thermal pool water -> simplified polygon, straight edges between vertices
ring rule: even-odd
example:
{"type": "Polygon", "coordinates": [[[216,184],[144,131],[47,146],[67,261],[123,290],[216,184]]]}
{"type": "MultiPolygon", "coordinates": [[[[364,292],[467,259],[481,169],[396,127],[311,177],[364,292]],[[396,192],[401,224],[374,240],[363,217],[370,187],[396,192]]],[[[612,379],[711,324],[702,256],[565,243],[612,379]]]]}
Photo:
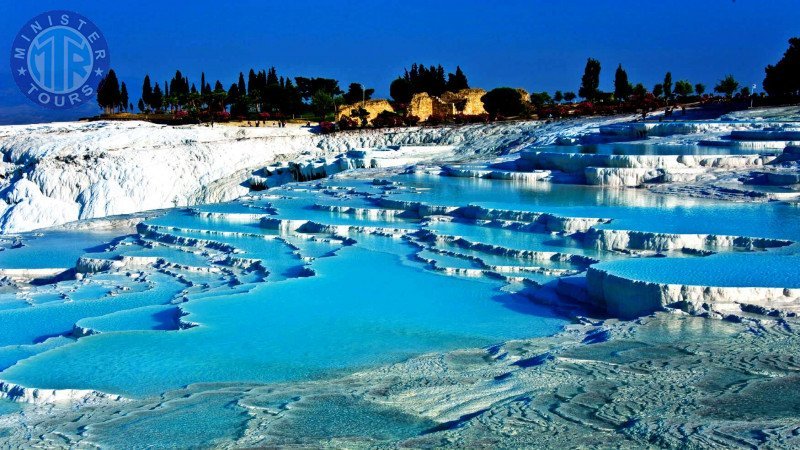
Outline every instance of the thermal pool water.
{"type": "MultiPolygon", "coordinates": [[[[364,369],[400,362],[420,354],[489,346],[510,340],[554,335],[569,322],[541,301],[560,299],[591,310],[599,308],[586,298],[586,270],[594,266],[633,280],[708,286],[800,287],[800,272],[788,269],[799,262],[800,208],[783,203],[733,203],[657,195],[641,190],[407,174],[379,180],[339,178],[285,185],[234,202],[170,210],[139,225],[135,234],[120,236],[94,231],[59,231],[5,238],[0,265],[13,280],[19,269],[63,268],[71,271],[54,282],[4,286],[0,292],[0,377],[9,398],[56,402],[62,396],[112,394],[128,401],[152,398],[190,386],[242,386],[330,379],[364,369]]],[[[223,391],[169,402],[159,409],[105,422],[86,431],[93,441],[112,447],[135,443],[118,441],[120,433],[136,434],[143,445],[151,438],[206,446],[218,439],[235,439],[250,417],[235,395],[223,391]]],[[[336,393],[293,410],[290,430],[321,436],[343,430],[381,437],[411,436],[431,429],[437,424],[336,393]]],[[[2,402],[0,414],[17,414],[18,408],[2,402]]]]}

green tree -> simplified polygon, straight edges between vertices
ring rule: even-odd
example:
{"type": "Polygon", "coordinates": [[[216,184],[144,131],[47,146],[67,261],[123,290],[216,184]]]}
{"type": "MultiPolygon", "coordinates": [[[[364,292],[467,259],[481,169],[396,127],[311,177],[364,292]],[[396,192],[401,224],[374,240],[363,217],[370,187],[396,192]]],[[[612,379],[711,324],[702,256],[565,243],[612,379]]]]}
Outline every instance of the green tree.
{"type": "MultiPolygon", "coordinates": [[[[165,87],[164,98],[171,98],[175,100],[171,103],[179,110],[187,104],[188,102],[187,96],[191,91],[188,78],[183,75],[180,70],[176,70],[175,74],[168,84],[165,82],[165,87]]],[[[195,87],[194,89],[195,93],[197,91],[195,87]]]]}
{"type": "Polygon", "coordinates": [[[632,88],[629,82],[628,76],[626,72],[620,64],[617,69],[615,73],[614,88],[614,95],[616,99],[621,100],[626,100],[631,94],[632,88]]]}
{"type": "Polygon", "coordinates": [[[667,72],[664,78],[663,87],[664,97],[668,99],[672,98],[673,92],[673,85],[672,76],[671,72],[667,72]]]}
{"type": "Polygon", "coordinates": [[[280,85],[279,81],[275,67],[271,67],[268,71],[266,78],[266,84],[267,86],[276,85],[280,85]]]}
{"type": "Polygon", "coordinates": [[[170,91],[169,84],[166,80],[164,83],[164,90],[162,94],[162,105],[165,109],[169,109],[171,105],[177,105],[177,99],[173,97],[172,93],[170,91]]]}
{"type": "Polygon", "coordinates": [[[697,83],[696,85],[695,83],[694,89],[697,94],[697,95],[701,96],[705,93],[706,89],[706,87],[705,85],[701,83],[697,83]]]}
{"type": "Polygon", "coordinates": [[[147,107],[151,107],[153,91],[150,78],[148,74],[144,78],[142,89],[141,99],[147,107]]]}
{"type": "Polygon", "coordinates": [[[587,61],[582,78],[581,85],[577,95],[583,98],[591,101],[596,100],[599,96],[599,88],[601,65],[599,61],[590,57],[587,61]]]}
{"type": "Polygon", "coordinates": [[[120,109],[123,109],[127,110],[129,102],[129,96],[127,88],[125,82],[122,82],[120,86],[120,109]]]}
{"type": "Polygon", "coordinates": [[[141,113],[145,112],[145,104],[143,100],[143,99],[140,98],[137,104],[137,106],[140,112],[141,113]]]}
{"type": "Polygon", "coordinates": [[[686,98],[694,92],[694,88],[690,82],[686,80],[680,80],[675,83],[675,93],[681,97],[686,98]]]}
{"type": "Polygon", "coordinates": [[[641,99],[647,95],[647,91],[643,84],[642,83],[638,83],[634,88],[633,86],[632,94],[640,99],[641,99]]]}
{"type": "Polygon", "coordinates": [[[97,101],[99,106],[102,107],[106,114],[113,112],[114,109],[119,107],[121,95],[120,94],[120,88],[118,80],[114,70],[112,68],[105,77],[99,82],[97,92],[97,101]]]}
{"type": "Polygon", "coordinates": [[[571,103],[572,102],[576,99],[577,95],[573,92],[571,91],[569,91],[564,93],[564,100],[571,103]]]}
{"type": "Polygon", "coordinates": [[[289,78],[284,79],[284,80],[278,103],[279,110],[286,115],[293,115],[298,114],[303,106],[302,100],[298,91],[289,78]]]}
{"type": "Polygon", "coordinates": [[[740,94],[742,97],[749,98],[751,95],[751,91],[749,87],[747,85],[740,90],[740,94]]]}
{"type": "Polygon", "coordinates": [[[254,70],[251,68],[248,75],[247,88],[247,95],[253,95],[253,90],[258,88],[257,84],[258,84],[254,70]]]}
{"type": "Polygon", "coordinates": [[[295,79],[297,89],[303,99],[310,100],[318,91],[322,91],[326,93],[331,97],[337,96],[343,93],[339,86],[338,81],[334,79],[322,78],[316,78],[296,77],[295,79]]]}
{"type": "Polygon", "coordinates": [[[209,85],[207,90],[207,83],[205,79],[205,75],[204,72],[201,72],[201,79],[200,83],[201,89],[201,94],[205,96],[206,95],[210,93],[210,87],[209,85]]]}
{"type": "Polygon", "coordinates": [[[800,94],[800,37],[789,38],[789,47],[784,54],[780,61],[774,65],[768,65],[765,69],[765,78],[763,82],[763,89],[771,96],[795,96],[800,94]]]}
{"type": "Polygon", "coordinates": [[[444,68],[440,65],[436,66],[432,65],[428,67],[422,64],[411,64],[411,69],[406,69],[401,78],[409,83],[411,94],[409,100],[413,94],[425,92],[433,96],[439,96],[448,91],[456,91],[468,87],[468,83],[466,77],[460,69],[460,67],[446,79],[444,68]]]}
{"type": "Polygon", "coordinates": [[[311,108],[314,113],[321,121],[324,120],[327,114],[333,112],[335,113],[334,108],[334,97],[330,93],[323,90],[318,90],[311,96],[311,108]]]}
{"type": "Polygon", "coordinates": [[[224,111],[227,98],[227,93],[223,86],[218,80],[215,85],[214,90],[210,94],[209,109],[212,111],[224,111]]]}
{"type": "Polygon", "coordinates": [[[481,99],[487,112],[494,116],[500,116],[511,117],[521,115],[525,110],[525,104],[519,91],[509,87],[500,87],[492,90],[485,94],[481,99]]]}
{"type": "Polygon", "coordinates": [[[347,104],[354,104],[362,101],[363,100],[369,100],[373,94],[375,90],[371,88],[365,90],[360,83],[351,83],[348,88],[348,90],[343,96],[344,102],[347,104]]]}
{"type": "Polygon", "coordinates": [[[731,98],[738,89],[739,88],[739,84],[732,75],[727,75],[726,77],[718,82],[713,91],[723,94],[728,98],[731,98]]]}
{"type": "Polygon", "coordinates": [[[468,81],[460,66],[456,66],[456,73],[449,73],[447,83],[447,90],[452,92],[456,92],[464,89],[468,89],[469,87],[468,81]]]}
{"type": "Polygon", "coordinates": [[[193,112],[197,112],[200,108],[202,101],[203,103],[202,95],[195,89],[184,95],[184,96],[182,101],[186,109],[193,112]]]}
{"type": "Polygon", "coordinates": [[[558,91],[555,91],[553,98],[555,102],[560,103],[564,100],[564,95],[561,90],[556,90],[558,91]]]}
{"type": "Polygon", "coordinates": [[[652,92],[654,96],[658,98],[661,97],[664,93],[664,89],[662,84],[658,83],[653,87],[652,92]]]}
{"type": "Polygon", "coordinates": [[[242,71],[241,73],[240,71],[237,83],[237,91],[240,96],[244,96],[248,93],[247,92],[246,86],[244,78],[242,71]]]}
{"type": "Polygon", "coordinates": [[[396,79],[391,83],[390,88],[390,95],[395,102],[402,103],[406,104],[409,103],[413,95],[412,87],[410,81],[405,78],[401,77],[396,79]]]}
{"type": "Polygon", "coordinates": [[[160,111],[163,105],[164,97],[161,88],[157,82],[153,89],[151,100],[152,103],[150,105],[156,112],[160,111]]]}
{"type": "Polygon", "coordinates": [[[544,91],[539,93],[532,93],[530,96],[530,100],[533,105],[537,107],[541,107],[547,104],[552,103],[552,99],[549,93],[544,91]]]}

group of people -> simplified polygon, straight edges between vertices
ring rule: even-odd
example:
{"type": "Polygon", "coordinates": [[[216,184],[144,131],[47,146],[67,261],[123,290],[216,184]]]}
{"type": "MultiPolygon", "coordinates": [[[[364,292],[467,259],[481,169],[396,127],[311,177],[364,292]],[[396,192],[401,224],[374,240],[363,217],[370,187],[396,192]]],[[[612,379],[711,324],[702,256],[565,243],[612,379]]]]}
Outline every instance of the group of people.
{"type": "MultiPolygon", "coordinates": [[[[249,120],[247,122],[247,126],[250,127],[254,127],[252,126],[258,127],[260,126],[262,121],[258,120],[254,122],[249,120]]],[[[282,120],[280,120],[280,121],[273,122],[276,127],[282,128],[286,126],[286,122],[282,120]]],[[[266,121],[263,121],[265,126],[266,126],[266,121]]]]}

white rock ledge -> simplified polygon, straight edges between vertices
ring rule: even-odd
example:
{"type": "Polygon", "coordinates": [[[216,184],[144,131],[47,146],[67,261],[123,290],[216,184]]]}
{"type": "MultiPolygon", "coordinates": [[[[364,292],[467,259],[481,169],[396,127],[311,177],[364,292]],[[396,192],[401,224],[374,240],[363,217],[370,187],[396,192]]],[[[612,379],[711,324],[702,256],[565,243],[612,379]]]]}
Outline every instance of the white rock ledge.
{"type": "Polygon", "coordinates": [[[722,313],[741,313],[741,305],[753,305],[785,311],[797,311],[800,307],[800,289],[793,289],[769,287],[723,287],[670,284],[635,280],[612,274],[595,267],[590,267],[587,272],[587,291],[590,302],[596,307],[615,317],[630,319],[649,314],[667,307],[678,307],[686,312],[693,313],[709,310],[722,313]]]}
{"type": "Polygon", "coordinates": [[[121,395],[111,394],[89,389],[54,389],[32,388],[5,381],[0,381],[0,398],[6,399],[17,402],[23,402],[35,404],[66,405],[91,403],[103,400],[120,401],[127,401],[127,399],[121,395]]]}

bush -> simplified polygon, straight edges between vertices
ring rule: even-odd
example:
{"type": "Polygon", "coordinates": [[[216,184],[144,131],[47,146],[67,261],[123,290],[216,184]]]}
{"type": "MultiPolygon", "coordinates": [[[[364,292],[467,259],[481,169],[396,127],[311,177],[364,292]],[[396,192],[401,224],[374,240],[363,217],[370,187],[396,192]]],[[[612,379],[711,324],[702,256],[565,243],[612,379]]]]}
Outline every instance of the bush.
{"type": "Polygon", "coordinates": [[[334,132],[336,128],[335,124],[331,122],[323,121],[324,122],[320,122],[320,132],[323,134],[329,134],[334,132]]]}
{"type": "Polygon", "coordinates": [[[569,115],[570,111],[570,107],[563,105],[550,105],[545,107],[539,108],[537,112],[539,117],[543,119],[548,118],[560,118],[569,115]]]}
{"type": "Polygon", "coordinates": [[[340,120],[337,123],[339,130],[348,130],[355,129],[359,127],[359,122],[347,116],[342,116],[340,120]]]}
{"type": "Polygon", "coordinates": [[[439,114],[433,114],[424,122],[428,125],[439,125],[443,124],[447,122],[447,117],[443,115],[439,114]]]}
{"type": "Polygon", "coordinates": [[[420,121],[419,117],[414,115],[410,115],[405,117],[405,122],[407,126],[413,126],[417,125],[420,121]]]}
{"type": "Polygon", "coordinates": [[[396,113],[388,111],[384,111],[379,113],[373,121],[372,125],[377,128],[390,127],[396,127],[405,126],[406,122],[403,117],[396,113]]]}
{"type": "Polygon", "coordinates": [[[493,89],[483,96],[481,99],[487,112],[493,116],[517,116],[525,112],[525,104],[520,93],[515,89],[507,87],[502,87],[493,89]]]}
{"type": "Polygon", "coordinates": [[[489,114],[482,114],[472,115],[458,114],[453,117],[454,122],[457,124],[482,123],[488,123],[490,119],[489,114]]]}

